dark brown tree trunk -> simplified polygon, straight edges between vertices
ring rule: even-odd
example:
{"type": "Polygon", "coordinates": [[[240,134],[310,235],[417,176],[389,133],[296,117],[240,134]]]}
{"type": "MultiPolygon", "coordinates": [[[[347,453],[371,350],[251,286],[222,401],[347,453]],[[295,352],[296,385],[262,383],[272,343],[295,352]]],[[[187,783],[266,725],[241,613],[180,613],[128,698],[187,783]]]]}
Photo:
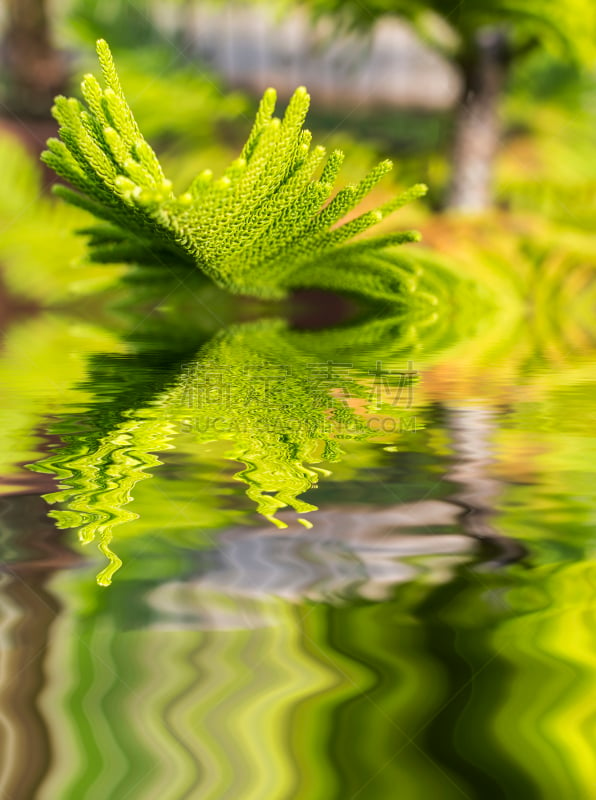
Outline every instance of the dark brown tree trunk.
{"type": "Polygon", "coordinates": [[[4,63],[8,84],[5,105],[13,115],[24,118],[49,117],[54,96],[64,91],[67,79],[67,72],[64,59],[54,47],[51,38],[48,5],[48,0],[6,0],[7,17],[4,35],[4,63]]]}
{"type": "Polygon", "coordinates": [[[471,53],[462,63],[464,86],[461,103],[457,111],[453,147],[451,184],[448,195],[447,208],[469,212],[477,212],[485,210],[491,206],[493,201],[493,182],[494,166],[499,147],[501,130],[500,126],[499,107],[507,72],[508,58],[507,38],[502,30],[486,29],[477,33],[471,53]]]}

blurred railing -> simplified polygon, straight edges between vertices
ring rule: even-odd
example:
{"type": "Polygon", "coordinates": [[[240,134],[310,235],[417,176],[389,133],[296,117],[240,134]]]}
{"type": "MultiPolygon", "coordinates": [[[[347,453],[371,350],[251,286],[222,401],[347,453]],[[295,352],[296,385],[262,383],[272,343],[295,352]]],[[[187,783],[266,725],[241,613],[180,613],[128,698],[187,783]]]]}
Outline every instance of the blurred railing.
{"type": "Polygon", "coordinates": [[[370,38],[337,32],[328,20],[314,27],[305,14],[298,9],[278,17],[272,8],[226,3],[224,8],[215,8],[207,4],[187,4],[182,16],[179,7],[157,2],[153,12],[161,27],[174,36],[182,32],[186,46],[222,76],[230,86],[246,88],[259,93],[269,85],[274,85],[282,96],[290,95],[298,84],[306,84],[316,103],[339,106],[401,106],[424,108],[448,108],[455,102],[459,89],[458,77],[453,68],[421,43],[405,25],[389,18],[377,25],[370,38]]]}

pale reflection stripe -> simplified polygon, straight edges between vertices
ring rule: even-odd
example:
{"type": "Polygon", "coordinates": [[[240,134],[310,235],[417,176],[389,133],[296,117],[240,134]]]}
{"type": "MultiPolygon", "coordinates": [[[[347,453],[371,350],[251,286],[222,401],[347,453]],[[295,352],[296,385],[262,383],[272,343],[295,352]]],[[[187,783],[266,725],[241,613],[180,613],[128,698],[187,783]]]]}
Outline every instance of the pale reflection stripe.
{"type": "Polygon", "coordinates": [[[135,732],[138,736],[138,745],[144,747],[153,764],[153,770],[147,783],[130,797],[151,800],[167,800],[187,797],[195,782],[195,776],[198,766],[196,757],[190,744],[192,740],[187,731],[181,731],[176,719],[171,720],[171,710],[180,699],[191,705],[199,678],[192,662],[192,655],[201,644],[202,633],[190,630],[178,631],[149,630],[134,634],[139,644],[134,648],[140,669],[141,681],[134,699],[136,709],[131,717],[135,722],[135,732]]]}

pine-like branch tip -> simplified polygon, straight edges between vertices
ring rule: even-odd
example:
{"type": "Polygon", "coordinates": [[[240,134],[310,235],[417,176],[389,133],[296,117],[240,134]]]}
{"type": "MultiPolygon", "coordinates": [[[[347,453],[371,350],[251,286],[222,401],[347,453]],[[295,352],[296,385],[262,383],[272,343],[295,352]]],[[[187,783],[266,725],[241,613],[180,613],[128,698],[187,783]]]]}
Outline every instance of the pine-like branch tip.
{"type": "Polygon", "coordinates": [[[325,269],[324,262],[341,251],[345,257],[345,244],[408,202],[427,193],[426,185],[417,184],[375,210],[358,215],[352,212],[394,166],[389,159],[380,162],[357,184],[335,191],[335,185],[345,154],[336,149],[325,159],[325,148],[320,145],[311,148],[312,134],[303,128],[310,98],[305,86],[296,88],[281,119],[273,116],[278,94],[272,86],[264,92],[251,133],[239,157],[216,179],[210,169],[197,175],[186,190],[176,197],[150,144],[144,139],[124,94],[109,46],[103,38],[95,43],[104,81],[89,73],[83,77],[82,92],[85,103],[58,95],[52,110],[60,126],[59,139],[50,139],[41,159],[74,187],[56,187],[55,192],[68,202],[93,214],[109,227],[118,247],[101,246],[102,235],[91,237],[91,257],[105,263],[123,260],[140,266],[153,264],[152,253],[179,261],[189,270],[193,264],[221,287],[235,293],[271,298],[283,298],[292,287],[319,286],[386,297],[395,295],[395,276],[378,255],[384,247],[421,239],[414,231],[357,241],[362,267],[338,278],[325,269]]]}
{"type": "Polygon", "coordinates": [[[96,52],[102,65],[104,61],[109,63],[113,61],[111,50],[106,40],[102,39],[98,39],[96,42],[96,52]]]}

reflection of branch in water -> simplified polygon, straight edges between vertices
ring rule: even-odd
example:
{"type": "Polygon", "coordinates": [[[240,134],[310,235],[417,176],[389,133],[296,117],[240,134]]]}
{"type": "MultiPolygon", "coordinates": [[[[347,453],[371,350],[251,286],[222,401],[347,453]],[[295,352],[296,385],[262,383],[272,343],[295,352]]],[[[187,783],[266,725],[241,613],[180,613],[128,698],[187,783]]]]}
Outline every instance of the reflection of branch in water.
{"type": "Polygon", "coordinates": [[[114,527],[137,518],[135,513],[124,508],[132,499],[132,491],[138,482],[151,476],[145,471],[162,463],[152,450],[164,451],[169,448],[174,429],[170,422],[158,420],[134,420],[122,423],[93,450],[84,451],[76,455],[55,453],[37,466],[53,472],[68,482],[61,483],[58,491],[43,496],[49,503],[59,502],[66,505],[66,509],[49,512],[57,521],[59,528],[79,527],[79,540],[86,545],[98,538],[99,548],[109,561],[108,565],[98,576],[98,583],[106,586],[123,563],[110,547],[114,527]]]}
{"type": "MultiPolygon", "coordinates": [[[[130,397],[135,404],[128,409],[111,381],[116,408],[98,402],[84,420],[68,417],[56,427],[65,429],[65,447],[54,448],[50,456],[32,466],[35,470],[50,472],[60,479],[59,491],[46,497],[51,502],[60,502],[64,507],[52,513],[62,527],[80,527],[79,535],[84,544],[96,539],[110,563],[97,579],[106,586],[122,562],[110,547],[114,527],[138,516],[127,509],[135,485],[162,463],[157,454],[175,446],[178,434],[196,443],[224,440],[232,443],[226,457],[245,464],[235,477],[247,485],[246,494],[256,503],[258,512],[281,528],[287,524],[276,517],[281,508],[290,507],[300,514],[316,508],[299,497],[317,483],[321,471],[316,463],[337,461],[343,455],[341,440],[372,438],[379,430],[367,426],[367,402],[371,391],[367,370],[354,369],[352,374],[321,376],[321,364],[327,370],[341,341],[343,354],[376,344],[393,349],[415,340],[415,328],[409,325],[401,342],[397,336],[404,323],[397,319],[367,322],[337,331],[319,331],[315,334],[291,332],[281,320],[266,320],[232,327],[214,336],[154,394],[134,390],[134,377],[129,374],[124,399],[130,397]],[[97,422],[89,430],[89,415],[97,422]]],[[[412,411],[389,407],[383,413],[399,419],[412,411]]],[[[147,382],[147,372],[141,372],[141,382],[147,382]]]]}

